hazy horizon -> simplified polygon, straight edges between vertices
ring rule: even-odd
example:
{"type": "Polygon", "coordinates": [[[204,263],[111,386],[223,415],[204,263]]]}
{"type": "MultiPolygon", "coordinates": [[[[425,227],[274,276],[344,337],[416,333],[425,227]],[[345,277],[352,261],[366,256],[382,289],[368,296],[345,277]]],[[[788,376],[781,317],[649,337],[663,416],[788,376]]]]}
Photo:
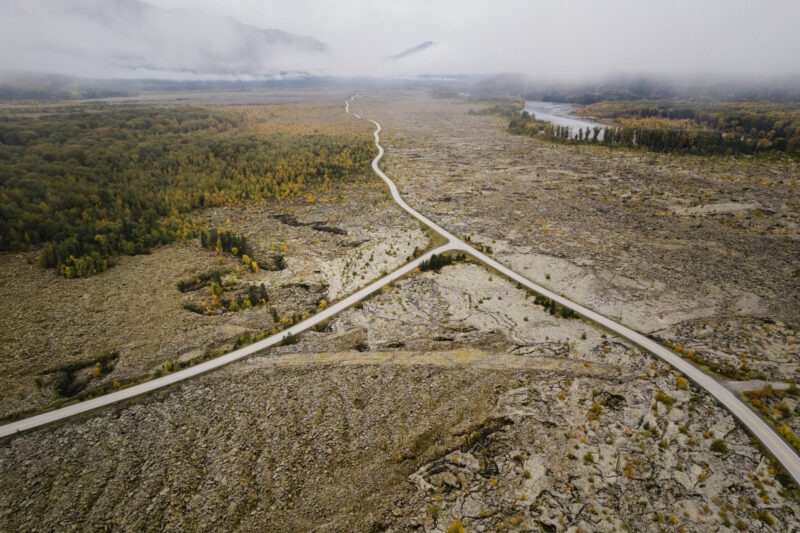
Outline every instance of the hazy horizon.
{"type": "Polygon", "coordinates": [[[142,15],[136,0],[59,0],[50,2],[9,0],[0,9],[0,70],[51,73],[100,78],[223,79],[256,79],[301,73],[310,75],[395,77],[429,75],[519,73],[549,80],[579,81],[613,75],[645,75],[671,78],[693,76],[737,78],[789,77],[800,73],[796,58],[800,55],[800,3],[783,0],[768,0],[756,4],[742,0],[694,2],[684,0],[663,4],[613,0],[600,4],[587,0],[565,3],[466,0],[458,3],[440,0],[395,2],[358,0],[331,3],[308,0],[292,2],[232,0],[223,4],[210,0],[147,0],[155,8],[142,15]],[[263,29],[276,29],[313,39],[287,45],[253,46],[252,35],[243,35],[243,24],[263,29]],[[427,40],[435,44],[398,60],[390,58],[427,40]],[[316,49],[315,39],[326,45],[323,51],[316,49]]]}

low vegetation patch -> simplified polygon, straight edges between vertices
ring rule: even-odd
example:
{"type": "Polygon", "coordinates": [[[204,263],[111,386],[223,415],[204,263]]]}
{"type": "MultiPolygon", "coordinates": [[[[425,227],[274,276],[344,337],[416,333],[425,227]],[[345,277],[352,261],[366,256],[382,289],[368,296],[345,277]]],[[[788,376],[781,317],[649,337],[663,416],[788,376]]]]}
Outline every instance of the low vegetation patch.
{"type": "Polygon", "coordinates": [[[113,370],[119,356],[119,352],[113,351],[95,359],[76,362],[43,372],[36,382],[43,386],[47,385],[54,387],[61,397],[68,398],[74,396],[87,388],[94,379],[99,378],[109,373],[113,370]]]}
{"type": "Polygon", "coordinates": [[[442,267],[466,260],[466,254],[460,254],[455,255],[447,254],[433,254],[428,260],[422,261],[418,267],[420,271],[428,271],[432,270],[438,272],[442,267]]]}
{"type": "Polygon", "coordinates": [[[670,407],[675,404],[676,400],[675,398],[668,395],[662,391],[658,391],[655,395],[655,401],[659,402],[668,407],[670,407]]]}
{"type": "Polygon", "coordinates": [[[230,253],[240,258],[243,264],[253,272],[257,272],[259,269],[266,270],[277,271],[285,269],[287,265],[282,255],[275,255],[267,262],[259,262],[254,259],[252,250],[245,236],[238,235],[228,230],[221,230],[213,228],[208,231],[204,230],[200,230],[200,242],[203,247],[215,251],[219,253],[224,252],[230,253]]]}
{"type": "Polygon", "coordinates": [[[283,338],[279,344],[279,346],[293,345],[298,343],[299,341],[299,336],[292,334],[288,334],[283,338]]]}
{"type": "Polygon", "coordinates": [[[580,315],[572,310],[565,307],[544,296],[536,294],[534,299],[534,303],[541,306],[552,315],[567,318],[580,318],[580,315]]]}
{"type": "Polygon", "coordinates": [[[722,439],[717,439],[712,442],[710,446],[710,450],[715,452],[722,453],[727,453],[728,449],[727,445],[722,439]]]}
{"type": "Polygon", "coordinates": [[[686,350],[680,345],[674,345],[670,343],[665,343],[683,357],[702,367],[706,368],[713,373],[730,380],[739,380],[762,379],[767,378],[762,374],[757,372],[744,362],[737,366],[726,361],[721,361],[707,357],[701,353],[697,352],[693,349],[686,350]]]}
{"type": "Polygon", "coordinates": [[[209,286],[210,296],[198,304],[192,302],[184,304],[184,308],[190,311],[201,314],[218,314],[228,312],[237,312],[252,307],[266,305],[269,301],[269,296],[264,283],[250,285],[244,290],[239,289],[229,298],[224,297],[226,290],[229,290],[236,285],[227,285],[218,279],[211,277],[209,286]]]}
{"type": "Polygon", "coordinates": [[[784,391],[777,391],[768,385],[760,390],[742,392],[744,399],[750,403],[768,422],[774,426],[790,445],[800,452],[800,438],[792,429],[789,424],[794,417],[795,411],[789,407],[788,403],[800,397],[800,389],[793,384],[790,388],[784,391]]]}
{"type": "Polygon", "coordinates": [[[178,282],[178,290],[183,293],[195,291],[207,286],[212,282],[221,283],[221,277],[229,272],[225,270],[216,270],[204,273],[192,278],[182,280],[178,282]]]}

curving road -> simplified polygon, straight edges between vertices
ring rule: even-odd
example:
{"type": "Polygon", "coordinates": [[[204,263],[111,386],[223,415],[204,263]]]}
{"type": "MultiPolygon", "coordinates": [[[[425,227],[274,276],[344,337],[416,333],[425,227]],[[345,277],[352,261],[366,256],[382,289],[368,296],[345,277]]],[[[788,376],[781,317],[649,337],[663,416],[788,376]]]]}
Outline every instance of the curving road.
{"type": "MultiPolygon", "coordinates": [[[[464,251],[510,279],[540,294],[549,298],[610,330],[663,360],[677,369],[712,396],[735,416],[769,451],[784,467],[800,487],[800,458],[794,450],[775,430],[772,426],[757,415],[721,382],[702,371],[672,351],[643,335],[598,313],[549,290],[531,281],[469,245],[434,223],[409,206],[401,197],[396,186],[380,169],[378,164],[385,151],[379,142],[380,123],[370,120],[377,127],[374,136],[379,152],[372,164],[374,170],[387,184],[395,201],[410,214],[435,230],[448,239],[452,249],[464,251]]],[[[349,105],[353,97],[346,104],[346,110],[350,113],[349,105]]]]}
{"type": "MultiPolygon", "coordinates": [[[[223,366],[280,343],[288,335],[296,335],[326,320],[415,269],[432,255],[451,250],[464,251],[519,284],[547,297],[616,333],[670,364],[711,395],[733,414],[770,452],[784,467],[796,483],[800,486],[800,458],[769,424],[758,416],[720,382],[697,368],[673,352],[643,335],[587,308],[571,301],[531,281],[467,244],[409,206],[400,195],[396,186],[378,167],[384,152],[379,136],[382,127],[377,121],[370,120],[376,127],[374,134],[378,154],[372,162],[372,168],[387,185],[394,200],[413,217],[439,233],[448,240],[448,244],[432,250],[309,318],[281,332],[217,358],[153,380],[89,400],[0,426],[0,438],[38,427],[148,393],[223,366]]],[[[354,96],[345,102],[345,111],[362,119],[349,108],[354,96]]]]}

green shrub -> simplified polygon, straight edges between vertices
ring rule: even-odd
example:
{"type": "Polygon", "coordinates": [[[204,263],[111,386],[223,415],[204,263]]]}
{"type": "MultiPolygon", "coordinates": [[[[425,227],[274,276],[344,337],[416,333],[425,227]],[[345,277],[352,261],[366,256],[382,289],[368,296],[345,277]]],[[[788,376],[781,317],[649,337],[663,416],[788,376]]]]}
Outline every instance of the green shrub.
{"type": "Polygon", "coordinates": [[[774,526],[774,520],[771,516],[767,511],[763,509],[755,513],[755,517],[759,520],[770,526],[774,526]]]}
{"type": "Polygon", "coordinates": [[[663,404],[668,407],[670,407],[675,403],[676,399],[666,394],[662,391],[658,391],[655,396],[655,400],[663,404]]]}
{"type": "Polygon", "coordinates": [[[458,262],[466,260],[466,254],[459,254],[455,256],[444,254],[436,255],[438,254],[433,254],[429,259],[421,262],[418,268],[422,271],[432,270],[438,272],[443,267],[458,262]]]}
{"type": "Polygon", "coordinates": [[[603,406],[597,402],[595,402],[589,411],[588,416],[588,420],[596,420],[603,411],[603,406]]]}
{"type": "Polygon", "coordinates": [[[279,344],[280,346],[297,344],[299,342],[299,338],[297,335],[289,334],[283,338],[279,344]]]}
{"type": "Polygon", "coordinates": [[[716,452],[721,453],[725,453],[728,451],[728,447],[724,441],[720,439],[716,439],[711,443],[710,450],[716,452]]]}
{"type": "Polygon", "coordinates": [[[447,532],[448,533],[465,533],[465,530],[461,521],[461,520],[458,519],[453,522],[453,524],[448,527],[447,532]]]}

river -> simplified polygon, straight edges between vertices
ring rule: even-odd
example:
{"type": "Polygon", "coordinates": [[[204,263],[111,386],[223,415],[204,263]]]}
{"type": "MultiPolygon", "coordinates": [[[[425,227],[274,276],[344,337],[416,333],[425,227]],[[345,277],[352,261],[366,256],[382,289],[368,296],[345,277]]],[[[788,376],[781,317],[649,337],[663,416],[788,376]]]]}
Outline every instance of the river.
{"type": "MultiPolygon", "coordinates": [[[[605,128],[604,125],[595,120],[578,116],[573,113],[579,107],[569,103],[536,101],[525,101],[524,110],[534,115],[537,120],[546,121],[558,126],[565,126],[570,128],[570,136],[576,138],[578,134],[578,129],[584,130],[584,134],[587,127],[591,129],[595,127],[605,128]]],[[[602,128],[598,138],[602,141],[603,135],[602,128]]]]}

